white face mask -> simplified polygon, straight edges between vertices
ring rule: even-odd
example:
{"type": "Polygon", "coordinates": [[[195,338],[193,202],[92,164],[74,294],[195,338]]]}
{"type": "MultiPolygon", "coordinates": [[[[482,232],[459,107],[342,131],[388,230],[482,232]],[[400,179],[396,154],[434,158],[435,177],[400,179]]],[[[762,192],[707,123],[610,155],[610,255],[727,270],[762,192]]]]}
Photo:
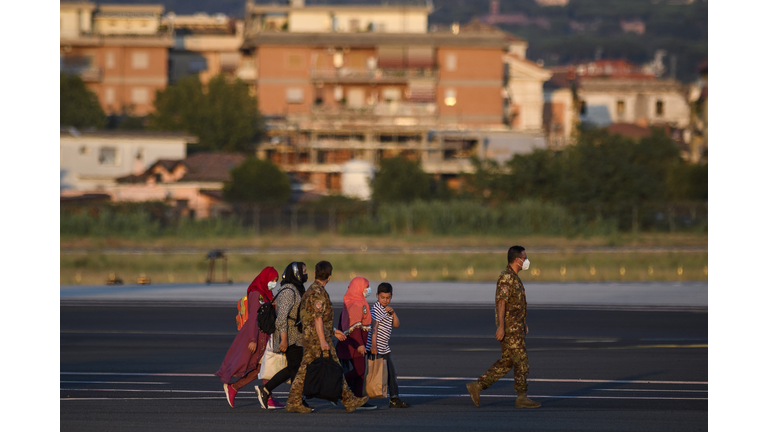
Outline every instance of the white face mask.
{"type": "Polygon", "coordinates": [[[370,287],[369,287],[365,289],[363,293],[363,296],[366,298],[370,295],[372,291],[370,287]]]}
{"type": "Polygon", "coordinates": [[[524,261],[522,266],[522,270],[528,270],[528,269],[530,265],[530,261],[526,258],[524,261]]]}
{"type": "Polygon", "coordinates": [[[271,281],[267,283],[269,290],[274,290],[277,286],[277,282],[275,281],[271,281]]]}

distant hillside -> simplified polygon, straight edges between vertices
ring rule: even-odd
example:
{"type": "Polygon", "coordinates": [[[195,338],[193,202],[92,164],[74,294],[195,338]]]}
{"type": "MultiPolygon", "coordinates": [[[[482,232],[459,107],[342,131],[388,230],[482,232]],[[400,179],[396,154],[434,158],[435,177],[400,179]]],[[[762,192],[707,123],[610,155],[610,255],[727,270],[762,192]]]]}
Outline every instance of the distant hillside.
{"type": "MultiPolygon", "coordinates": [[[[666,75],[688,82],[695,80],[697,66],[708,57],[708,1],[696,0],[690,4],[684,4],[679,0],[572,0],[564,7],[541,7],[533,0],[499,0],[498,14],[507,16],[507,20],[500,20],[494,25],[529,41],[528,57],[534,60],[543,59],[546,67],[597,58],[622,58],[638,64],[652,61],[656,50],[665,50],[664,64],[667,70],[666,75]],[[639,34],[626,30],[630,27],[643,33],[639,34]]],[[[490,0],[433,0],[435,9],[430,18],[430,25],[448,25],[454,22],[467,23],[476,18],[482,19],[490,13],[490,0]]],[[[244,18],[245,0],[164,0],[153,2],[165,4],[166,10],[179,14],[191,14],[197,12],[220,13],[239,18],[244,18]]],[[[305,4],[422,4],[427,0],[305,0],[305,4]]],[[[97,3],[152,3],[152,0],[91,0],[97,3]]],[[[288,4],[287,0],[257,0],[261,4],[288,4]]]]}

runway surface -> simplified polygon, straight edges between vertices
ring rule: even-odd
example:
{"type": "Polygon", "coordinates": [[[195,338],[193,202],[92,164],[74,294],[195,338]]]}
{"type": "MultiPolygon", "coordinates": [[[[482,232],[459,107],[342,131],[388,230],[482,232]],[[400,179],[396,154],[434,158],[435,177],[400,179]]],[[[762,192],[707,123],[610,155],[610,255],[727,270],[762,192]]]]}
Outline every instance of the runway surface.
{"type": "MultiPolygon", "coordinates": [[[[188,431],[235,430],[400,430],[445,431],[449,430],[636,431],[659,430],[692,431],[707,430],[708,378],[707,364],[708,342],[706,306],[690,305],[686,308],[645,307],[641,308],[535,305],[529,309],[527,345],[530,359],[529,396],[543,404],[539,410],[515,410],[512,373],[481,394],[481,407],[475,407],[467,395],[465,384],[483,373],[500,355],[499,343],[494,339],[493,309],[488,306],[454,304],[429,307],[392,302],[403,324],[393,332],[392,347],[401,386],[401,398],[413,404],[409,409],[387,409],[387,399],[371,400],[380,409],[350,414],[323,401],[309,400],[318,411],[307,415],[261,410],[251,384],[239,392],[233,409],[227,404],[219,379],[214,376],[236,332],[234,306],[207,305],[173,306],[172,302],[137,304],[121,302],[79,303],[62,295],[60,342],[60,426],[63,431],[183,430],[188,431]]],[[[284,385],[276,389],[277,399],[284,402],[289,387],[284,385]]]]}

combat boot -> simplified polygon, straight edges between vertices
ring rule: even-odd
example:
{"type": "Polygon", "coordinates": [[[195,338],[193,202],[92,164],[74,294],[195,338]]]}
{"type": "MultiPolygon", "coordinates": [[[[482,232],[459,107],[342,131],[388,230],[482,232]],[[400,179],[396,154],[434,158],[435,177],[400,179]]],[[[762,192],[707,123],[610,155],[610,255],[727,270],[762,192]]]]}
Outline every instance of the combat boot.
{"type": "Polygon", "coordinates": [[[528,398],[526,393],[519,393],[516,400],[515,404],[516,408],[537,408],[541,406],[541,403],[535,402],[528,398]]]}
{"type": "Polygon", "coordinates": [[[301,413],[311,413],[313,410],[309,407],[302,404],[298,404],[300,405],[286,405],[286,411],[290,412],[301,413]]]}
{"type": "Polygon", "coordinates": [[[467,389],[472,400],[474,404],[478,407],[480,406],[479,399],[481,388],[480,384],[476,382],[472,382],[467,384],[466,385],[467,389]]]}
{"type": "Polygon", "coordinates": [[[347,412],[350,413],[354,411],[359,407],[365,404],[368,400],[368,396],[358,397],[353,396],[348,399],[344,405],[347,412]]]}

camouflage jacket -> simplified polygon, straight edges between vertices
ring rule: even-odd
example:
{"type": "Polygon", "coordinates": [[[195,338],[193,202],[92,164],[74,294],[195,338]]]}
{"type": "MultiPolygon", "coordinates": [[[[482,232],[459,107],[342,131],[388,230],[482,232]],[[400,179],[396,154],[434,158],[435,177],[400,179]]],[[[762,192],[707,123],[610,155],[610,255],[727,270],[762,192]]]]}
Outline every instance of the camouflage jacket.
{"type": "MultiPolygon", "coordinates": [[[[505,310],[505,321],[506,325],[515,324],[519,324],[524,326],[527,315],[527,304],[525,290],[523,284],[518,275],[513,272],[510,266],[507,266],[503,272],[501,273],[497,282],[495,300],[497,307],[499,301],[503,299],[506,303],[505,310]]],[[[498,309],[496,309],[496,313],[495,321],[497,327],[499,324],[498,309]]]]}
{"type": "Polygon", "coordinates": [[[304,347],[314,346],[319,344],[319,339],[315,328],[314,319],[318,317],[322,318],[323,323],[325,340],[330,344],[332,343],[333,331],[333,307],[329,296],[323,285],[315,281],[306,291],[301,301],[301,317],[303,328],[303,337],[304,347]]]}

